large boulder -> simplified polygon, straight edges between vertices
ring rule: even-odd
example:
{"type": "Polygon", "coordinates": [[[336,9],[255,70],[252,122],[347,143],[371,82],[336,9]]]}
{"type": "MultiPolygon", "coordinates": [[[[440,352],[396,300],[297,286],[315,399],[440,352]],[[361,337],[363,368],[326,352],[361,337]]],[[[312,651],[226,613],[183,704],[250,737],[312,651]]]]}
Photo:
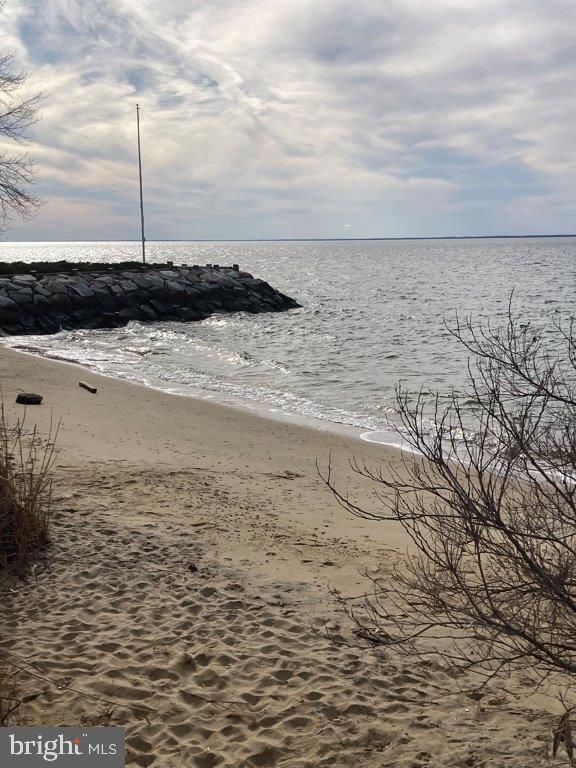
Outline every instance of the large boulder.
{"type": "Polygon", "coordinates": [[[68,291],[82,298],[89,298],[94,296],[94,292],[86,283],[78,281],[72,281],[68,283],[68,291]]]}
{"type": "Polygon", "coordinates": [[[6,320],[10,322],[17,322],[18,304],[11,299],[0,295],[0,320],[6,320]]]}

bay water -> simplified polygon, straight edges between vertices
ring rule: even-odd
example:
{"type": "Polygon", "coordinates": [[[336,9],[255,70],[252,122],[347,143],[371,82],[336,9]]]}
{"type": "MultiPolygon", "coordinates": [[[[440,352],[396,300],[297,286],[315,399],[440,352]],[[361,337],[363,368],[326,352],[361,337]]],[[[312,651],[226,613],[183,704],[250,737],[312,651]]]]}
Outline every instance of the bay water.
{"type": "MultiPolygon", "coordinates": [[[[552,320],[573,314],[576,306],[576,237],[422,240],[384,240],[189,242],[177,241],[147,242],[148,259],[152,262],[240,264],[240,268],[266,280],[301,303],[303,308],[279,314],[218,314],[196,323],[163,322],[151,324],[133,322],[121,329],[65,331],[51,336],[32,336],[3,339],[6,344],[50,357],[79,363],[104,374],[125,378],[179,394],[215,399],[289,420],[305,420],[321,428],[350,430],[371,441],[399,444],[394,399],[395,386],[400,383],[412,390],[446,393],[465,387],[467,354],[445,327],[452,324],[456,314],[495,324],[505,321],[510,294],[514,290],[514,307],[524,320],[544,325],[553,333],[552,320]]],[[[0,242],[0,261],[68,260],[109,262],[140,258],[139,242],[0,242]]]]}

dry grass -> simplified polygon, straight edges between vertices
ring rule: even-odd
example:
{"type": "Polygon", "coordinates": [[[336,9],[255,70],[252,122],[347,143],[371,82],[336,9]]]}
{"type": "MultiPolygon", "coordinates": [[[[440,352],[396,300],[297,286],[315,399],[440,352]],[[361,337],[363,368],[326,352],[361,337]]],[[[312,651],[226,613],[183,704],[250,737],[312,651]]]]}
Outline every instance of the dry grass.
{"type": "Polygon", "coordinates": [[[18,574],[25,572],[32,556],[48,544],[52,487],[51,474],[55,453],[55,438],[58,431],[51,428],[47,437],[43,440],[34,428],[29,434],[25,429],[25,419],[10,427],[6,421],[3,403],[0,407],[0,570],[9,569],[18,574]]]}
{"type": "MultiPolygon", "coordinates": [[[[51,472],[55,455],[55,440],[58,430],[50,427],[47,438],[41,438],[35,428],[28,432],[25,428],[25,418],[11,426],[6,422],[4,404],[0,401],[0,571],[6,571],[23,578],[33,557],[46,546],[49,540],[49,533],[52,487],[51,472]]],[[[6,661],[0,661],[0,727],[15,723],[21,702],[17,694],[17,676],[18,668],[6,661]]]]}
{"type": "Polygon", "coordinates": [[[4,665],[0,665],[0,726],[3,727],[13,724],[18,709],[21,703],[16,694],[16,682],[14,672],[8,667],[4,665]]]}

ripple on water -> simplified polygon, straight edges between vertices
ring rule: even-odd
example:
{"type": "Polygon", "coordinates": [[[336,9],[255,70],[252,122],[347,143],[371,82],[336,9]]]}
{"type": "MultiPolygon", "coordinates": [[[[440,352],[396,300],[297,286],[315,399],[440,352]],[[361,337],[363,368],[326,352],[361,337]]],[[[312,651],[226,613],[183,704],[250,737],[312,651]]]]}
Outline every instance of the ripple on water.
{"type": "MultiPolygon", "coordinates": [[[[555,310],[573,307],[571,292],[576,248],[575,238],[420,241],[240,242],[235,243],[149,242],[150,261],[237,263],[298,299],[304,308],[280,314],[250,315],[214,315],[198,323],[131,324],[124,329],[64,332],[56,335],[6,340],[12,346],[22,345],[55,358],[79,362],[99,371],[174,391],[228,397],[247,404],[261,404],[282,412],[356,427],[370,440],[392,442],[396,417],[393,407],[394,387],[400,379],[414,389],[422,387],[446,391],[463,386],[467,356],[446,331],[444,321],[457,313],[499,321],[505,314],[509,294],[513,287],[518,306],[531,322],[544,322],[555,310]]],[[[137,256],[138,243],[0,243],[0,260],[67,259],[113,261],[137,256]]]]}

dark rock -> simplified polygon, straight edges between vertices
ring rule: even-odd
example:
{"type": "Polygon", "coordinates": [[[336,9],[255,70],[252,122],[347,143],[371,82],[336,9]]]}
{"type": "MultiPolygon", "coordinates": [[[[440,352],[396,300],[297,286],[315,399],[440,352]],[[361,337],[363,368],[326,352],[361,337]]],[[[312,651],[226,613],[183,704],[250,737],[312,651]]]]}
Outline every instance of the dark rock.
{"type": "Polygon", "coordinates": [[[0,296],[0,321],[15,322],[17,321],[18,304],[11,299],[6,297],[0,296]]]}
{"type": "Polygon", "coordinates": [[[287,308],[301,308],[301,305],[297,301],[290,297],[282,293],[278,292],[278,295],[282,298],[284,302],[284,306],[287,308]]]}
{"type": "Polygon", "coordinates": [[[74,292],[69,292],[68,296],[72,300],[73,306],[76,310],[83,310],[88,308],[92,308],[97,306],[97,301],[96,297],[93,292],[88,296],[83,297],[74,292]]]}
{"type": "Polygon", "coordinates": [[[166,302],[155,299],[153,299],[150,304],[154,310],[159,316],[171,314],[174,310],[174,305],[166,302]]]}
{"type": "Polygon", "coordinates": [[[102,314],[103,326],[101,327],[110,328],[117,328],[125,326],[127,324],[127,320],[119,316],[117,312],[105,312],[102,314]]]}
{"type": "Polygon", "coordinates": [[[2,322],[2,328],[4,334],[9,336],[16,335],[21,335],[25,334],[25,330],[23,326],[19,324],[15,323],[2,322]]]}
{"type": "Polygon", "coordinates": [[[84,283],[79,281],[77,282],[72,282],[68,283],[68,291],[71,291],[83,298],[93,297],[94,293],[90,287],[84,283]]]}
{"type": "Polygon", "coordinates": [[[67,290],[67,283],[62,280],[54,280],[47,285],[47,289],[53,294],[62,294],[67,295],[68,291],[67,290]]]}
{"type": "Polygon", "coordinates": [[[117,297],[118,303],[120,306],[124,306],[136,308],[140,307],[142,303],[137,293],[128,293],[121,296],[117,297]]]}
{"type": "Polygon", "coordinates": [[[158,319],[157,313],[153,310],[151,306],[145,304],[141,307],[141,311],[143,319],[150,320],[154,320],[158,319]]]}
{"type": "Polygon", "coordinates": [[[135,284],[137,288],[150,288],[153,284],[145,275],[133,274],[129,279],[135,284]]]}
{"type": "Polygon", "coordinates": [[[177,293],[184,293],[185,289],[183,285],[179,283],[172,280],[166,280],[164,285],[166,290],[170,292],[177,293]]]}
{"type": "Polygon", "coordinates": [[[133,307],[125,307],[118,311],[118,316],[127,320],[136,320],[140,318],[140,312],[133,307]]]}
{"type": "Polygon", "coordinates": [[[36,326],[36,319],[30,314],[26,312],[18,312],[18,322],[26,329],[36,326]]]}
{"type": "Polygon", "coordinates": [[[92,330],[103,329],[107,327],[103,316],[99,315],[93,315],[89,317],[82,321],[78,327],[85,329],[92,330]]]}
{"type": "Polygon", "coordinates": [[[33,300],[33,296],[32,292],[17,291],[10,294],[10,298],[17,304],[22,304],[31,303],[33,300]]]}
{"type": "Polygon", "coordinates": [[[58,310],[72,311],[73,307],[73,303],[70,297],[66,294],[57,293],[52,296],[51,301],[51,306],[58,310]]]}
{"type": "Polygon", "coordinates": [[[16,303],[10,298],[5,297],[0,295],[0,309],[5,310],[13,310],[17,309],[16,303]]]}
{"type": "Polygon", "coordinates": [[[81,309],[75,310],[71,313],[73,317],[77,319],[80,323],[85,323],[94,319],[95,314],[93,310],[88,308],[84,308],[86,309],[81,309]]]}
{"type": "Polygon", "coordinates": [[[107,290],[95,289],[94,292],[94,297],[96,305],[104,309],[111,308],[116,306],[116,300],[110,294],[107,290]]]}
{"type": "Polygon", "coordinates": [[[194,308],[184,307],[179,309],[178,315],[180,321],[197,321],[202,320],[208,317],[208,312],[204,311],[197,307],[194,308]]]}
{"type": "Polygon", "coordinates": [[[37,325],[42,332],[47,334],[58,333],[60,329],[60,322],[53,317],[42,316],[37,318],[37,325]]]}
{"type": "Polygon", "coordinates": [[[264,284],[264,281],[258,278],[255,278],[251,277],[249,278],[243,279],[243,283],[253,288],[257,289],[261,288],[259,287],[264,284]]]}
{"type": "Polygon", "coordinates": [[[48,308],[52,306],[52,303],[46,297],[39,295],[34,295],[33,300],[33,305],[43,308],[48,308]]]}
{"type": "Polygon", "coordinates": [[[19,393],[16,399],[16,403],[20,404],[29,405],[40,405],[43,400],[43,396],[37,394],[29,393],[19,393]]]}
{"type": "Polygon", "coordinates": [[[22,275],[16,275],[11,278],[14,283],[22,284],[27,285],[25,284],[37,283],[37,278],[32,275],[20,274],[22,275]]]}
{"type": "Polygon", "coordinates": [[[144,268],[126,263],[121,270],[104,272],[93,265],[91,269],[72,269],[76,274],[58,273],[58,266],[43,267],[49,276],[22,274],[0,278],[0,333],[52,333],[64,328],[110,328],[124,325],[131,320],[153,321],[160,318],[187,321],[203,319],[214,312],[229,311],[263,312],[283,310],[299,306],[294,300],[277,291],[264,281],[230,267],[191,267],[159,269],[149,266],[144,268]]]}

